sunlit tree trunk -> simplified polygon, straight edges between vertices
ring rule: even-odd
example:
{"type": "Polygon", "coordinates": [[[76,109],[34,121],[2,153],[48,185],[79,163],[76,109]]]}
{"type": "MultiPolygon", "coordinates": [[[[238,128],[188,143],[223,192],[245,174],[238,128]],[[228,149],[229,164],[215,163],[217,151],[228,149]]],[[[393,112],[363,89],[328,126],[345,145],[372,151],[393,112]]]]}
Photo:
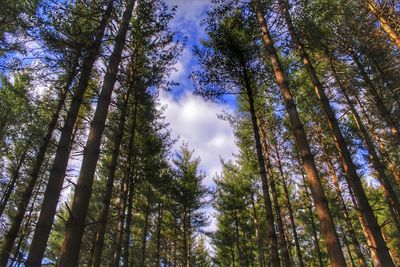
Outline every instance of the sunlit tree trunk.
{"type": "Polygon", "coordinates": [[[115,177],[122,140],[125,127],[126,116],[128,107],[129,97],[131,92],[128,88],[128,91],[125,96],[121,108],[118,127],[116,131],[114,141],[112,153],[112,158],[110,163],[108,166],[108,174],[106,183],[106,187],[102,203],[102,209],[101,209],[97,223],[95,238],[95,245],[92,260],[92,267],[99,267],[101,262],[101,257],[104,243],[104,239],[109,211],[115,177]]]}
{"type": "Polygon", "coordinates": [[[283,168],[278,147],[275,147],[276,154],[279,172],[282,179],[282,182],[285,196],[289,215],[290,222],[292,230],[294,241],[295,244],[297,257],[299,266],[302,267],[304,266],[300,245],[295,222],[293,211],[291,203],[289,191],[287,185],[286,177],[283,171],[283,168]]]}
{"type": "Polygon", "coordinates": [[[374,0],[363,0],[366,4],[369,11],[373,14],[379,22],[383,31],[387,34],[387,35],[397,46],[400,50],[400,37],[395,31],[392,26],[384,15],[384,11],[380,9],[374,0]]]}
{"type": "Polygon", "coordinates": [[[41,262],[46,248],[48,239],[54,219],[55,214],[64,179],[66,169],[68,162],[73,131],[78,115],[82,100],[88,84],[94,63],[97,59],[102,42],[104,33],[113,8],[113,0],[109,0],[106,10],[101,21],[93,43],[89,50],[87,57],[83,60],[81,75],[70,106],[68,112],[61,134],[58,144],[53,165],[50,172],[50,177],[46,189],[40,214],[31,243],[27,260],[27,266],[37,267],[41,266],[41,262]]]}
{"type": "Polygon", "coordinates": [[[84,152],[80,174],[75,189],[75,193],[70,215],[67,223],[65,235],[59,258],[59,264],[62,266],[74,266],[78,265],[80,248],[85,227],[85,222],[91,194],[92,190],[93,180],[100,152],[100,144],[104,129],[113,90],[116,81],[119,63],[120,63],[122,51],[125,44],[127,31],[133,11],[135,0],[130,0],[128,3],[124,12],[119,30],[117,35],[104,79],[103,85],[94,115],[84,152]]]}
{"type": "Polygon", "coordinates": [[[288,267],[292,265],[290,261],[291,257],[289,252],[284,229],[281,210],[278,200],[278,193],[276,189],[276,185],[275,180],[276,178],[273,172],[272,165],[270,161],[270,155],[269,150],[267,145],[265,127],[266,127],[265,123],[260,123],[260,132],[262,148],[265,163],[268,173],[270,180],[270,184],[271,192],[273,203],[274,211],[277,218],[277,223],[279,235],[280,246],[282,250],[282,255],[284,266],[288,267]]]}
{"type": "Polygon", "coordinates": [[[274,266],[279,266],[280,262],[278,246],[277,237],[275,230],[274,224],[274,220],[272,208],[272,204],[269,193],[269,188],[265,166],[265,160],[263,154],[259,127],[257,122],[256,111],[254,101],[253,91],[249,75],[246,64],[242,62],[243,76],[243,80],[249,104],[254,138],[258,163],[259,171],[261,179],[263,196],[264,202],[264,207],[266,212],[267,238],[270,264],[274,266]]]}
{"type": "Polygon", "coordinates": [[[328,251],[332,266],[345,266],[346,263],[334,225],[332,218],[317,169],[315,165],[314,158],[311,152],[308,141],[295,104],[287,83],[285,75],[282,69],[280,61],[267,27],[264,17],[260,0],[254,0],[256,14],[261,28],[263,42],[269,55],[277,83],[281,91],[294,135],[306,174],[313,198],[318,217],[320,221],[321,228],[328,251]]]}

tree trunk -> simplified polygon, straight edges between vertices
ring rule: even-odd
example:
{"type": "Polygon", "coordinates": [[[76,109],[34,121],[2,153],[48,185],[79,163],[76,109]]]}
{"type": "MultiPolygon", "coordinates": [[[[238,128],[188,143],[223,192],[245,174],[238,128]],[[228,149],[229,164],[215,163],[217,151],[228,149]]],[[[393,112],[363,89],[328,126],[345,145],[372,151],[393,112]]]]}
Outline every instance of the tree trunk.
{"type": "Polygon", "coordinates": [[[18,161],[12,172],[12,176],[8,184],[5,192],[2,197],[0,207],[0,217],[3,215],[4,211],[7,206],[9,198],[10,198],[15,187],[16,183],[20,176],[20,171],[25,160],[26,156],[28,152],[28,148],[24,148],[25,151],[23,152],[18,161]]]}
{"type": "Polygon", "coordinates": [[[91,266],[96,267],[100,266],[105,233],[108,220],[108,216],[112,194],[116,171],[117,168],[121,145],[123,137],[125,126],[126,117],[129,99],[131,91],[132,90],[128,89],[121,110],[121,115],[120,113],[118,128],[115,134],[111,161],[108,167],[108,175],[102,204],[102,208],[97,221],[98,223],[96,230],[95,239],[95,244],[92,262],[91,266]]]}
{"type": "Polygon", "coordinates": [[[127,215],[126,219],[125,230],[125,235],[123,239],[123,246],[124,248],[122,257],[123,261],[123,266],[128,267],[129,263],[130,232],[131,230],[132,217],[133,203],[134,192],[136,181],[136,164],[137,154],[135,141],[135,137],[137,130],[137,123],[138,97],[136,90],[134,107],[132,120],[133,120],[130,136],[129,142],[128,147],[129,145],[128,158],[128,169],[127,173],[128,175],[127,180],[129,184],[128,195],[127,215]]]}
{"type": "Polygon", "coordinates": [[[350,237],[353,244],[354,249],[357,255],[359,262],[359,266],[365,267],[368,266],[366,262],[365,258],[361,250],[361,247],[352,224],[350,215],[349,214],[347,207],[343,198],[343,195],[339,185],[339,180],[337,176],[331,159],[328,154],[327,155],[325,150],[325,153],[327,157],[327,163],[330,174],[332,178],[335,189],[338,199],[338,201],[340,205],[343,212],[345,222],[349,236],[350,237]]]}
{"type": "Polygon", "coordinates": [[[300,267],[304,267],[304,264],[301,251],[295,222],[292,208],[291,204],[290,195],[288,189],[286,180],[286,176],[284,175],[283,168],[280,157],[280,154],[278,150],[278,147],[276,147],[276,153],[278,164],[279,171],[282,179],[282,182],[286,200],[287,201],[287,205],[289,216],[291,226],[296,249],[297,259],[298,257],[298,263],[300,267]]]}
{"type": "Polygon", "coordinates": [[[61,192],[70,151],[70,147],[72,140],[72,134],[82,101],[85,92],[89,81],[92,68],[98,56],[105,30],[110,16],[112,12],[112,8],[114,0],[109,0],[106,10],[101,21],[94,41],[83,63],[81,75],[76,89],[62,130],[60,139],[57,147],[56,154],[53,165],[50,172],[50,176],[44,196],[42,207],[32,240],[27,261],[27,265],[33,267],[39,267],[41,263],[47,244],[48,239],[54,219],[59,197],[61,192]]]}
{"type": "Polygon", "coordinates": [[[141,267],[145,267],[146,259],[146,252],[147,238],[147,234],[149,225],[150,207],[149,199],[150,189],[151,191],[150,186],[148,192],[147,203],[145,213],[145,224],[143,228],[142,244],[141,251],[141,261],[140,265],[141,267]]]}
{"type": "Polygon", "coordinates": [[[247,266],[247,264],[245,263],[242,250],[240,246],[240,234],[239,223],[237,214],[237,210],[235,208],[234,212],[234,216],[235,234],[235,238],[238,254],[238,259],[241,266],[247,266]]]}
{"type": "Polygon", "coordinates": [[[255,109],[254,102],[253,89],[252,89],[249,75],[247,72],[247,67],[243,62],[242,66],[244,71],[243,79],[249,104],[253,131],[255,143],[260,176],[261,177],[262,189],[266,214],[267,235],[268,249],[270,256],[270,263],[274,266],[280,266],[280,261],[276,234],[274,226],[274,219],[272,209],[272,205],[269,193],[269,188],[265,166],[265,161],[262,150],[259,127],[257,123],[256,111],[255,109]]]}
{"type": "Polygon", "coordinates": [[[300,54],[301,59],[309,75],[318,98],[321,103],[322,107],[327,118],[329,127],[333,133],[334,137],[335,145],[340,154],[345,173],[355,194],[356,199],[359,206],[362,210],[362,215],[366,222],[366,226],[368,233],[371,237],[372,243],[377,252],[381,265],[388,266],[395,266],[391,258],[386,244],[382,236],[382,234],[372,208],[369,203],[356,168],[345,140],[338,123],[335,113],[331,107],[328,99],[325,93],[321,83],[317,75],[310,59],[305,49],[292,24],[287,0],[280,0],[280,4],[285,17],[289,32],[296,45],[296,47],[300,54]]]}
{"type": "Polygon", "coordinates": [[[85,221],[92,191],[93,180],[100,151],[100,144],[105,126],[109,106],[111,101],[111,97],[116,79],[119,65],[123,48],[125,44],[127,31],[133,11],[135,0],[130,0],[127,5],[123,15],[122,20],[114,45],[113,51],[110,57],[109,63],[98,102],[89,133],[84,152],[80,174],[76,186],[75,193],[70,216],[68,220],[64,239],[60,254],[59,263],[62,266],[77,266],[79,259],[79,253],[85,226],[85,221]]]}
{"type": "Polygon", "coordinates": [[[398,49],[400,49],[400,37],[395,31],[390,24],[388,20],[384,17],[383,12],[384,11],[379,10],[379,8],[375,2],[374,0],[363,0],[366,2],[367,8],[371,13],[372,15],[376,17],[380,24],[382,29],[393,42],[397,45],[398,49]]]}
{"type": "Polygon", "coordinates": [[[129,187],[129,179],[127,174],[121,182],[120,194],[119,203],[119,214],[118,218],[119,220],[116,226],[116,234],[115,243],[113,249],[112,259],[110,265],[110,267],[118,267],[120,263],[121,250],[122,244],[123,234],[124,230],[125,214],[126,207],[129,187]]]}
{"type": "Polygon", "coordinates": [[[163,219],[163,203],[160,202],[158,205],[158,210],[157,225],[156,244],[155,266],[155,267],[159,267],[160,265],[160,258],[161,240],[161,230],[163,219]]]}
{"type": "Polygon", "coordinates": [[[282,69],[280,61],[267,27],[262,10],[260,0],[254,0],[256,13],[262,32],[262,38],[271,61],[277,83],[281,91],[298,148],[300,154],[310,187],[318,217],[320,221],[322,231],[332,266],[345,266],[346,263],[334,225],[328,204],[314,160],[308,141],[295,104],[287,83],[285,75],[282,69]]]}
{"type": "Polygon", "coordinates": [[[380,96],[375,86],[367,74],[363,65],[356,54],[352,49],[349,49],[349,52],[359,71],[366,85],[366,88],[369,94],[372,96],[376,106],[381,116],[389,128],[391,133],[396,140],[397,147],[400,147],[400,132],[398,127],[390,112],[385,105],[383,100],[380,96]]]}
{"type": "Polygon", "coordinates": [[[253,220],[255,229],[255,233],[257,241],[258,251],[258,258],[260,266],[261,267],[267,266],[265,264],[265,261],[263,249],[263,242],[262,238],[260,234],[259,228],[259,224],[257,212],[254,199],[254,198],[253,194],[251,197],[251,201],[253,216],[253,220]]]}
{"type": "Polygon", "coordinates": [[[291,257],[289,252],[284,229],[281,210],[278,200],[278,193],[276,189],[275,179],[277,179],[273,173],[272,165],[270,161],[270,157],[269,150],[267,145],[265,129],[266,125],[262,122],[260,125],[260,130],[262,149],[266,168],[267,168],[270,179],[270,185],[271,191],[274,210],[277,218],[277,223],[279,234],[280,248],[281,246],[284,266],[289,267],[292,265],[290,261],[291,257]]]}
{"type": "MultiPolygon", "coordinates": [[[[394,211],[394,216],[393,220],[397,221],[396,225],[400,225],[399,221],[400,219],[400,204],[391,184],[389,179],[386,174],[384,165],[381,161],[379,156],[369,134],[362,121],[351,100],[348,94],[346,89],[339,79],[332,62],[331,63],[331,67],[333,71],[336,81],[346,101],[355,120],[357,127],[361,134],[363,140],[368,151],[370,160],[372,164],[378,175],[379,180],[385,197],[390,209],[394,211]]],[[[400,228],[398,230],[400,233],[400,228]]]]}

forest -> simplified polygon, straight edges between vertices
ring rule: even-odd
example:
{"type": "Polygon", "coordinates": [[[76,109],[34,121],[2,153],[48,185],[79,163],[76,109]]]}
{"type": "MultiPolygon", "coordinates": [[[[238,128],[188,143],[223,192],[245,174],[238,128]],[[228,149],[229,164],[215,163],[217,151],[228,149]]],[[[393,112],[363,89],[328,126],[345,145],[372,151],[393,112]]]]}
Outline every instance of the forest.
{"type": "MultiPolygon", "coordinates": [[[[0,266],[175,267],[211,267],[370,266],[383,267],[400,266],[400,2],[395,0],[59,0],[1,0],[0,11],[0,266]],[[210,160],[197,154],[204,144],[193,146],[190,138],[180,139],[167,113],[169,108],[161,96],[180,99],[179,90],[187,92],[202,105],[212,105],[222,109],[214,117],[225,122],[232,133],[235,150],[231,157],[219,157],[219,171],[212,173],[203,166],[210,160]],[[199,28],[175,23],[184,12],[199,28]],[[191,63],[182,67],[182,56],[188,53],[191,63]],[[186,69],[182,78],[175,75],[179,69],[186,69]]],[[[205,122],[212,120],[195,107],[189,112],[182,107],[177,110],[189,119],[197,115],[205,122]]],[[[219,146],[206,146],[210,154],[220,155],[219,146]]],[[[217,127],[210,121],[208,128],[217,127]]]]}

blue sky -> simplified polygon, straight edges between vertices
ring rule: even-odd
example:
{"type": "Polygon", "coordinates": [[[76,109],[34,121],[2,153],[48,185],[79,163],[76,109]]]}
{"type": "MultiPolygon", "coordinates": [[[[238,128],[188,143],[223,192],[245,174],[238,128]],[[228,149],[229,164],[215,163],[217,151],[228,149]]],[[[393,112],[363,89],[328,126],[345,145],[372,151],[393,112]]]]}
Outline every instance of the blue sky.
{"type": "Polygon", "coordinates": [[[183,141],[188,143],[190,148],[195,150],[195,157],[201,157],[202,162],[200,167],[208,175],[204,182],[206,185],[211,186],[214,175],[221,170],[220,157],[227,159],[232,158],[232,154],[237,151],[232,130],[228,122],[218,119],[217,115],[226,112],[233,112],[232,107],[225,105],[208,102],[206,102],[201,98],[192,94],[193,90],[192,82],[188,77],[191,72],[196,66],[196,60],[192,54],[192,50],[193,46],[199,44],[200,39],[206,37],[204,29],[201,25],[201,20],[205,18],[207,10],[210,6],[210,0],[194,0],[190,1],[176,0],[165,0],[169,6],[178,5],[177,13],[170,25],[171,29],[178,32],[180,36],[186,36],[188,39],[188,44],[175,66],[176,70],[171,76],[172,79],[180,83],[180,85],[176,87],[170,92],[162,92],[160,96],[161,103],[168,106],[165,112],[166,120],[169,122],[173,137],[180,137],[179,141],[175,146],[177,149],[183,141]]]}

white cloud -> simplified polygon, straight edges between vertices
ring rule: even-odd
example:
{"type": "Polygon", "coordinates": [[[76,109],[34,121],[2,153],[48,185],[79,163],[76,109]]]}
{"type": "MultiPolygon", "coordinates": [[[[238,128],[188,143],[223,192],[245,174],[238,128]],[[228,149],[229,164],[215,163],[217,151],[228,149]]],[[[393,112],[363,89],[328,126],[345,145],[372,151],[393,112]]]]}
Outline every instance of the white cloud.
{"type": "Polygon", "coordinates": [[[212,179],[216,172],[221,172],[220,157],[227,159],[231,158],[233,153],[237,153],[237,148],[234,142],[234,137],[232,129],[227,121],[222,120],[217,117],[217,114],[221,114],[224,110],[228,112],[232,112],[231,107],[218,105],[214,103],[206,102],[199,97],[193,95],[190,91],[186,91],[179,99],[174,99],[170,93],[166,92],[161,92],[160,99],[162,104],[167,106],[165,113],[166,119],[170,126],[173,138],[180,137],[179,141],[175,146],[176,150],[182,142],[187,142],[190,148],[195,150],[195,156],[201,158],[201,168],[207,175],[205,182],[206,185],[212,185],[212,179]]]}

